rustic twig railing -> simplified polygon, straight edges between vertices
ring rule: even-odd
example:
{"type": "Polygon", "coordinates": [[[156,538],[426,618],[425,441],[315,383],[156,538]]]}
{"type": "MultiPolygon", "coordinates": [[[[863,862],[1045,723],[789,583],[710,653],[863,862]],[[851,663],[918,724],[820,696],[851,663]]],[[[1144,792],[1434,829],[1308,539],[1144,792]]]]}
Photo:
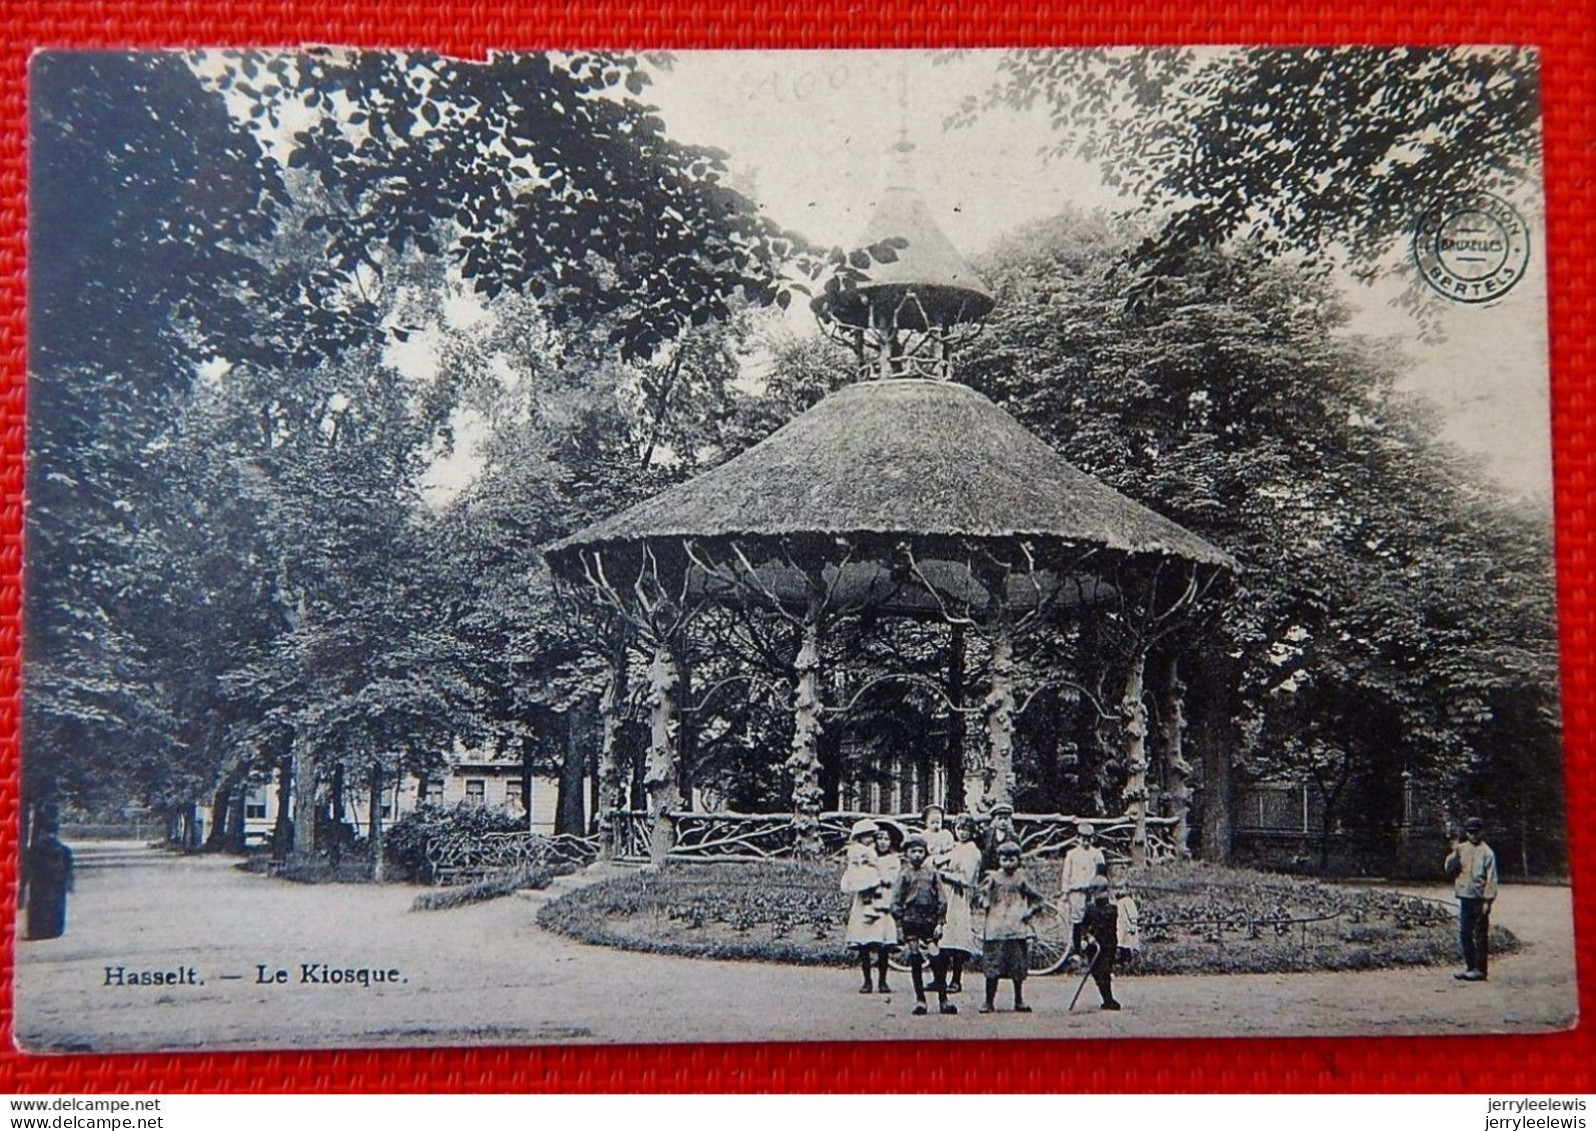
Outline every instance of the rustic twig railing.
{"type": "MultiPolygon", "coordinates": [[[[732,812],[673,811],[668,814],[676,836],[667,860],[744,862],[793,857],[795,842],[791,813],[751,814],[732,812]]],[[[1015,814],[1014,823],[1024,854],[1030,858],[1060,857],[1074,842],[1077,821],[1091,820],[1097,832],[1098,843],[1110,860],[1121,865],[1129,862],[1134,823],[1130,817],[1091,818],[1046,814],[1015,814]]],[[[819,815],[818,834],[824,855],[837,855],[845,849],[852,824],[863,816],[891,820],[909,832],[922,827],[919,814],[886,815],[857,812],[826,812],[819,815]]],[[[649,858],[650,820],[646,811],[616,811],[611,818],[617,860],[642,861],[649,858]]],[[[1176,858],[1174,839],[1175,818],[1146,818],[1148,858],[1154,862],[1176,858]]]]}
{"type": "Polygon", "coordinates": [[[514,869],[567,866],[584,867],[599,856],[599,843],[596,837],[582,837],[566,834],[549,836],[528,832],[507,832],[474,835],[450,834],[434,838],[427,843],[426,857],[432,882],[445,885],[471,882],[514,869]]]}

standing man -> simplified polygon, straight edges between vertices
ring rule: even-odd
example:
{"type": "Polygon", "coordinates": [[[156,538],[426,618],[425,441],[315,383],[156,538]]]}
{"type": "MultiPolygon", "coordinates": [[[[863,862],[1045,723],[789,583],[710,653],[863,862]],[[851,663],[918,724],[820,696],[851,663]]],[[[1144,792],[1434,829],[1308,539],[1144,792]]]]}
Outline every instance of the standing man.
{"type": "Polygon", "coordinates": [[[1488,976],[1489,911],[1498,892],[1498,872],[1494,851],[1483,840],[1484,821],[1477,817],[1470,817],[1464,824],[1465,840],[1455,844],[1445,863],[1446,874],[1454,879],[1454,889],[1460,905],[1460,942],[1466,969],[1454,975],[1456,979],[1470,982],[1485,981],[1488,976]]]}
{"type": "Polygon", "coordinates": [[[1078,821],[1076,842],[1064,856],[1060,888],[1061,894],[1072,929],[1072,955],[1083,953],[1083,928],[1088,902],[1088,893],[1097,879],[1102,878],[1106,886],[1107,864],[1105,855],[1095,842],[1095,827],[1088,821],[1078,821]]]}
{"type": "Polygon", "coordinates": [[[1000,866],[999,852],[1000,846],[1006,843],[1019,843],[1019,837],[1013,822],[1013,806],[1005,801],[992,806],[990,813],[990,823],[983,840],[982,851],[982,873],[996,872],[1000,866]]]}
{"type": "Polygon", "coordinates": [[[26,851],[23,863],[23,881],[26,886],[27,940],[57,939],[64,934],[67,896],[73,885],[73,853],[59,840],[57,820],[52,816],[44,819],[34,843],[26,851]]]}

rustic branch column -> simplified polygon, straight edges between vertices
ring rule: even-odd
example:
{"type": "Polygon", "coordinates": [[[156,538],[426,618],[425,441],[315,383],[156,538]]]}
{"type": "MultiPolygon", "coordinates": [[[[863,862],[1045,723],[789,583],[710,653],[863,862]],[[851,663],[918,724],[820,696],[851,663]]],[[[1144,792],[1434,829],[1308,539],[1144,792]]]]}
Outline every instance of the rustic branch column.
{"type": "Polygon", "coordinates": [[[1148,796],[1147,715],[1143,698],[1145,658],[1145,648],[1138,646],[1131,652],[1120,709],[1125,735],[1124,763],[1128,772],[1123,792],[1126,815],[1132,820],[1131,867],[1142,867],[1147,861],[1147,808],[1148,796]]]}
{"type": "Polygon", "coordinates": [[[1161,692],[1163,703],[1161,715],[1162,753],[1166,786],[1164,795],[1175,822],[1171,836],[1177,858],[1186,859],[1190,858],[1189,837],[1190,829],[1189,822],[1192,794],[1190,783],[1193,766],[1185,759],[1184,744],[1185,719],[1184,710],[1185,683],[1180,679],[1178,658],[1171,656],[1163,673],[1161,692]]]}
{"type": "Polygon", "coordinates": [[[674,844],[674,829],[669,816],[670,809],[680,804],[679,769],[679,746],[680,717],[678,707],[680,671],[668,639],[661,639],[656,645],[649,673],[651,723],[650,742],[644,769],[644,786],[647,793],[651,832],[650,857],[654,865],[662,864],[674,844]]]}
{"type": "Polygon", "coordinates": [[[984,704],[987,727],[987,756],[983,774],[985,785],[984,807],[988,809],[999,803],[1012,805],[1015,785],[1013,762],[1015,699],[1013,688],[1013,646],[1011,628],[1000,612],[994,626],[990,664],[989,690],[984,704]]]}
{"type": "MultiPolygon", "coordinates": [[[[601,739],[598,757],[598,775],[597,824],[601,856],[608,861],[617,855],[615,813],[620,807],[622,788],[619,748],[622,723],[621,712],[627,696],[628,663],[622,630],[618,628],[607,659],[608,675],[600,701],[601,739]]],[[[527,794],[528,808],[530,813],[530,793],[527,794]]]]}
{"type": "Polygon", "coordinates": [[[787,762],[792,781],[794,853],[801,858],[818,858],[822,851],[819,830],[819,816],[823,799],[819,745],[822,728],[819,678],[824,591],[817,579],[811,578],[800,643],[794,666],[794,733],[792,753],[787,762]]]}

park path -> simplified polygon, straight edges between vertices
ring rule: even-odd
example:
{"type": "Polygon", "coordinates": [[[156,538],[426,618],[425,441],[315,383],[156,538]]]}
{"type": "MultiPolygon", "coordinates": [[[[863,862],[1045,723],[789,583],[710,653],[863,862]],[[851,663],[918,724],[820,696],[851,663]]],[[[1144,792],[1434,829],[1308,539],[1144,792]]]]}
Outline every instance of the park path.
{"type": "Polygon", "coordinates": [[[1490,983],[1462,985],[1441,968],[1330,974],[1141,977],[1122,979],[1123,1013],[1099,1013],[1090,987],[1075,1013],[1065,1012],[1075,980],[1059,976],[1034,980],[1027,989],[1035,1014],[978,1016],[976,995],[962,995],[960,1016],[912,1018],[910,994],[858,996],[852,971],[671,958],[582,945],[542,931],[534,923],[537,907],[583,879],[568,877],[549,890],[441,912],[412,912],[415,888],[293,884],[241,872],[227,858],[174,856],[129,845],[100,845],[84,850],[66,938],[17,944],[15,1036],[25,1050],[42,1052],[614,1042],[917,1038],[1333,1035],[1543,1031],[1570,1027],[1576,1002],[1571,898],[1568,887],[1505,886],[1494,917],[1525,940],[1523,952],[1494,961],[1490,983]],[[299,983],[301,963],[400,970],[399,983],[368,988],[299,983]],[[106,986],[106,967],[166,971],[193,967],[199,985],[106,986]],[[259,984],[256,967],[288,970],[288,983],[259,984]]]}

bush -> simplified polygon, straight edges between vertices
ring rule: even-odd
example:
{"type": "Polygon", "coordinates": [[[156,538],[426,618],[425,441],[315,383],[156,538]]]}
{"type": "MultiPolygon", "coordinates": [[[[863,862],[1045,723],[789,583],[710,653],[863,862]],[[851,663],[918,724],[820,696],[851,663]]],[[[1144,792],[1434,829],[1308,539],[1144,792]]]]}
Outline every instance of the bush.
{"type": "Polygon", "coordinates": [[[498,898],[520,890],[540,890],[546,888],[556,876],[571,874],[571,867],[517,869],[497,876],[489,877],[475,883],[430,890],[419,895],[412,904],[412,911],[443,910],[498,898]]]}
{"type": "Polygon", "coordinates": [[[384,858],[397,878],[423,883],[431,881],[430,867],[426,857],[426,847],[432,839],[446,835],[479,836],[488,834],[526,831],[526,818],[481,806],[462,803],[452,807],[426,803],[406,814],[388,828],[384,836],[384,858]]]}
{"type": "Polygon", "coordinates": [[[280,865],[267,854],[253,854],[237,865],[240,871],[272,875],[291,882],[310,884],[337,883],[371,883],[369,858],[345,858],[335,862],[329,858],[320,856],[305,860],[296,860],[280,865]]]}
{"type": "MultiPolygon", "coordinates": [[[[1355,889],[1202,864],[1161,865],[1131,877],[1141,913],[1143,948],[1126,973],[1161,974],[1299,972],[1451,963],[1458,957],[1454,908],[1447,904],[1390,891],[1355,889]]],[[[849,962],[842,936],[848,905],[832,866],[764,861],[757,864],[682,864],[620,876],[569,893],[547,904],[537,915],[540,926],[587,943],[684,956],[837,966],[849,962]]],[[[1507,930],[1493,929],[1493,949],[1510,952],[1518,944],[1507,930]]]]}

